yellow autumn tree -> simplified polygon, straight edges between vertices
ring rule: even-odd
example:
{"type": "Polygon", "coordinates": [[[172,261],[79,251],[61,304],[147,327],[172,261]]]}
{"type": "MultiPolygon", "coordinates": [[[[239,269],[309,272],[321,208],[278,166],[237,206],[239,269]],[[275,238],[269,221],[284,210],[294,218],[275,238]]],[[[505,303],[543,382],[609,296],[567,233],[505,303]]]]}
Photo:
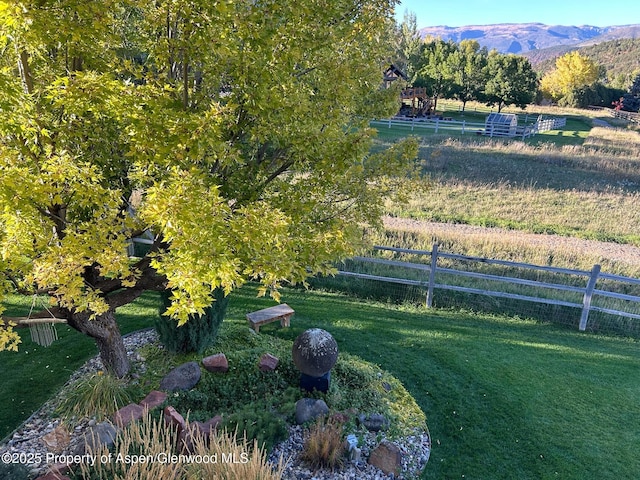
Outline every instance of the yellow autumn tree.
{"type": "Polygon", "coordinates": [[[545,98],[549,98],[556,101],[578,88],[591,85],[599,78],[599,65],[585,55],[581,55],[578,51],[572,51],[560,57],[556,61],[556,68],[544,76],[541,81],[541,90],[545,98]]]}
{"type": "MultiPolygon", "coordinates": [[[[172,291],[168,314],[183,323],[213,302],[215,291],[229,292],[251,279],[276,296],[280,284],[302,282],[310,274],[330,271],[335,260],[355,253],[365,225],[379,225],[385,197],[395,195],[415,168],[416,141],[407,141],[372,155],[369,119],[389,115],[396,107],[397,92],[381,90],[382,73],[390,54],[381,36],[391,19],[395,0],[345,0],[340,2],[284,0],[245,1],[173,0],[25,0],[0,3],[0,293],[48,294],[52,312],[77,330],[95,339],[104,365],[119,377],[127,374],[129,365],[114,311],[149,290],[172,291]],[[143,232],[153,239],[148,254],[131,258],[127,246],[143,232]]],[[[0,350],[17,348],[20,339],[9,323],[0,321],[0,350]]]]}

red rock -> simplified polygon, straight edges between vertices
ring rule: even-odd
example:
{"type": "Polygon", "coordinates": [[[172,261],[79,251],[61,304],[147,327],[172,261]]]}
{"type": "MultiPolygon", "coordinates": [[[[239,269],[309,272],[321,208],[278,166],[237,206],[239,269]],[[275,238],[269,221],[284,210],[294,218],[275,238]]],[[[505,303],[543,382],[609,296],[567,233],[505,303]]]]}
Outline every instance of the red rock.
{"type": "Polygon", "coordinates": [[[119,428],[123,428],[133,421],[137,421],[141,419],[144,415],[144,408],[137,404],[132,403],[122,408],[113,414],[113,421],[119,428]]]}
{"type": "Polygon", "coordinates": [[[398,446],[390,442],[384,441],[371,452],[368,463],[379,469],[387,475],[393,474],[397,476],[400,473],[402,464],[402,454],[398,446]]]}
{"type": "Polygon", "coordinates": [[[190,424],[188,429],[184,429],[179,432],[178,439],[178,446],[181,452],[187,454],[191,454],[195,452],[195,445],[194,443],[197,436],[201,436],[198,426],[193,424],[190,424]]]}
{"type": "Polygon", "coordinates": [[[182,431],[186,429],[186,423],[182,415],[176,411],[174,407],[169,406],[164,409],[164,417],[165,425],[176,428],[179,435],[182,431]]]}
{"type": "Polygon", "coordinates": [[[229,368],[227,359],[224,353],[220,353],[203,358],[202,361],[204,368],[210,372],[226,373],[229,368]]]}
{"type": "Polygon", "coordinates": [[[69,446],[70,440],[71,438],[67,429],[63,425],[58,425],[54,430],[47,434],[40,439],[50,452],[60,453],[69,446]]]}
{"type": "Polygon", "coordinates": [[[194,433],[196,433],[199,435],[204,436],[206,432],[205,433],[205,428],[206,428],[203,422],[197,421],[193,421],[195,422],[190,422],[189,426],[189,430],[194,433]]]}
{"type": "Polygon", "coordinates": [[[52,464],[48,465],[49,471],[46,473],[49,474],[57,475],[61,478],[65,478],[64,476],[68,473],[70,472],[70,465],[65,463],[55,463],[57,464],[52,464]]]}
{"type": "Polygon", "coordinates": [[[216,415],[216,416],[210,419],[203,424],[203,432],[206,434],[211,435],[217,428],[218,424],[220,424],[222,420],[222,416],[218,415],[216,415]]]}
{"type": "Polygon", "coordinates": [[[168,395],[164,392],[154,390],[147,395],[140,403],[140,407],[141,406],[150,410],[155,408],[162,404],[166,399],[168,395]]]}
{"type": "Polygon", "coordinates": [[[277,367],[279,360],[278,358],[268,353],[266,353],[260,358],[258,367],[261,371],[265,372],[270,371],[274,371],[277,367]]]}

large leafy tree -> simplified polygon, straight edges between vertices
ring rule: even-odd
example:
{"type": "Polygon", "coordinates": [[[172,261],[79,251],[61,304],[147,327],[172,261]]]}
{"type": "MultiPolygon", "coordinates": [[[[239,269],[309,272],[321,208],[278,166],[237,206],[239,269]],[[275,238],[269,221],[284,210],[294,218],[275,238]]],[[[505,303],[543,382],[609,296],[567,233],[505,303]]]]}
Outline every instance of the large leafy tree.
{"type": "MultiPolygon", "coordinates": [[[[409,141],[372,155],[369,119],[390,114],[396,108],[396,92],[380,90],[381,73],[390,54],[380,36],[389,21],[395,0],[250,0],[213,2],[206,0],[95,0],[29,0],[0,3],[0,249],[1,290],[49,294],[54,315],[65,318],[70,326],[94,338],[105,366],[121,377],[130,369],[115,318],[115,310],[148,290],[172,290],[168,313],[181,321],[203,311],[221,288],[227,293],[249,280],[257,280],[276,296],[282,282],[301,282],[310,274],[328,271],[333,260],[355,252],[364,225],[379,225],[383,197],[398,194],[411,168],[416,145],[409,141]],[[127,254],[130,241],[143,232],[151,232],[154,245],[141,259],[127,254]]],[[[20,338],[7,322],[0,330],[0,349],[16,349],[20,338]]]]}
{"type": "Polygon", "coordinates": [[[448,68],[451,73],[453,84],[451,90],[451,94],[463,103],[462,110],[464,112],[467,102],[471,100],[477,100],[481,98],[487,80],[487,63],[488,53],[486,47],[481,48],[478,42],[474,40],[462,40],[457,49],[451,53],[447,59],[448,68]]]}
{"type": "Polygon", "coordinates": [[[556,101],[563,97],[580,88],[587,87],[595,83],[598,79],[600,75],[600,69],[598,64],[586,56],[581,54],[577,51],[573,51],[559,57],[556,61],[556,68],[544,76],[541,80],[541,89],[544,96],[556,101]]]}
{"type": "Polygon", "coordinates": [[[487,76],[488,80],[485,86],[484,96],[488,104],[497,106],[500,112],[504,106],[514,105],[521,108],[533,102],[538,85],[537,77],[528,60],[524,57],[508,54],[501,54],[495,51],[491,51],[488,56],[487,69],[487,76]]]}
{"type": "Polygon", "coordinates": [[[412,12],[406,11],[402,20],[399,24],[395,24],[394,38],[395,44],[395,51],[394,62],[398,68],[406,74],[409,82],[412,83],[416,78],[417,73],[416,69],[421,53],[422,40],[418,31],[416,14],[412,12]]]}
{"type": "Polygon", "coordinates": [[[437,100],[442,97],[446,98],[450,95],[453,84],[453,74],[450,63],[448,61],[451,55],[458,50],[457,44],[452,41],[444,41],[440,39],[432,39],[425,42],[422,46],[420,54],[417,60],[417,75],[413,85],[420,87],[425,87],[434,100],[433,109],[437,108],[437,100]]]}

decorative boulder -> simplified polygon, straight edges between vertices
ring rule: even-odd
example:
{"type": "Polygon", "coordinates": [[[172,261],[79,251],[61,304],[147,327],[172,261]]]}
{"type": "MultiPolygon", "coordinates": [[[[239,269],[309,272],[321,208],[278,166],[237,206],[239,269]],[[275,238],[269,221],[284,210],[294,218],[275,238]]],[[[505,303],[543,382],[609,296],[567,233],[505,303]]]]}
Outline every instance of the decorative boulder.
{"type": "Polygon", "coordinates": [[[210,372],[226,373],[229,368],[227,359],[225,353],[221,353],[209,356],[202,359],[202,363],[205,369],[210,372]]]}
{"type": "Polygon", "coordinates": [[[294,342],[292,353],[293,360],[299,371],[306,375],[313,377],[321,377],[329,372],[336,362],[338,355],[338,348],[337,343],[330,333],[321,329],[314,328],[307,330],[298,336],[294,342]]]}
{"type": "Polygon", "coordinates": [[[62,425],[58,425],[54,430],[45,435],[41,439],[42,443],[45,445],[48,451],[60,454],[69,444],[70,442],[70,436],[68,430],[62,425]]]}
{"type": "Polygon", "coordinates": [[[202,435],[210,435],[216,430],[218,426],[222,421],[222,416],[217,415],[202,424],[202,435]]]}
{"type": "Polygon", "coordinates": [[[154,390],[147,395],[141,402],[140,400],[140,406],[147,409],[151,410],[159,406],[164,403],[167,398],[167,394],[160,391],[154,390]]]}
{"type": "Polygon", "coordinates": [[[37,478],[36,480],[70,480],[70,477],[61,473],[51,472],[49,472],[44,475],[37,478]]]}
{"type": "Polygon", "coordinates": [[[387,430],[389,427],[389,421],[384,415],[378,414],[374,414],[366,415],[362,414],[358,416],[358,420],[359,424],[363,425],[368,430],[372,432],[377,432],[381,430],[387,430]]]}
{"type": "Polygon", "coordinates": [[[144,415],[145,411],[143,407],[137,404],[129,404],[115,412],[113,416],[113,423],[120,428],[124,428],[128,425],[133,421],[137,421],[141,419],[144,415]]]}
{"type": "Polygon", "coordinates": [[[402,467],[402,454],[398,446],[388,441],[384,441],[371,452],[368,463],[379,469],[387,475],[392,474],[396,476],[399,475],[402,467]]]}
{"type": "Polygon", "coordinates": [[[324,401],[320,399],[304,398],[296,402],[295,409],[296,409],[295,418],[297,424],[301,425],[311,421],[322,415],[326,415],[329,411],[328,407],[324,401]]]}
{"type": "Polygon", "coordinates": [[[265,372],[271,371],[275,371],[279,362],[279,359],[273,355],[269,354],[270,353],[266,353],[260,357],[258,366],[259,370],[265,372]]]}
{"type": "Polygon", "coordinates": [[[194,362],[188,362],[170,371],[162,380],[160,384],[160,389],[165,391],[188,390],[192,389],[199,381],[201,376],[201,372],[198,363],[194,362]]]}
{"type": "Polygon", "coordinates": [[[171,406],[167,406],[163,411],[164,415],[164,421],[166,426],[176,429],[179,435],[183,430],[185,430],[187,425],[184,417],[171,406]]]}
{"type": "Polygon", "coordinates": [[[73,453],[77,455],[84,455],[90,452],[95,453],[103,446],[110,448],[114,444],[117,434],[117,430],[115,426],[109,422],[102,422],[92,427],[84,434],[73,453]]]}

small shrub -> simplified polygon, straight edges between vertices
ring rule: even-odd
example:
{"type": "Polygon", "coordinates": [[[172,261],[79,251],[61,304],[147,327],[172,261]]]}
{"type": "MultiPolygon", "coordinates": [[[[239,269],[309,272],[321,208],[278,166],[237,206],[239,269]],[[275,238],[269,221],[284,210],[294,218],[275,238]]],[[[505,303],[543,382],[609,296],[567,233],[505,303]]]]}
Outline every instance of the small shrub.
{"type": "MultiPolygon", "coordinates": [[[[156,320],[156,329],[162,342],[168,350],[174,353],[203,353],[205,349],[213,345],[218,337],[218,333],[226,312],[229,297],[224,295],[223,289],[219,288],[214,291],[214,303],[206,309],[204,315],[192,315],[186,324],[179,326],[177,321],[163,315],[156,320]]],[[[161,307],[161,315],[171,303],[170,298],[171,292],[167,291],[162,294],[163,305],[161,307]]]]}
{"type": "Polygon", "coordinates": [[[343,423],[338,420],[335,416],[328,419],[324,417],[319,417],[309,430],[305,440],[301,458],[314,469],[325,468],[333,469],[342,466],[345,447],[343,440],[343,423]]]}
{"type": "Polygon", "coordinates": [[[244,434],[249,441],[255,441],[263,448],[270,452],[276,443],[285,439],[288,433],[286,422],[279,413],[270,408],[263,402],[248,405],[226,417],[223,424],[229,431],[235,431],[244,432],[244,434]]]}
{"type": "Polygon", "coordinates": [[[170,403],[176,410],[181,412],[206,410],[209,400],[209,398],[207,394],[196,389],[192,390],[175,392],[170,399],[170,403]]]}
{"type": "Polygon", "coordinates": [[[131,395],[127,388],[126,381],[106,373],[99,372],[89,377],[79,380],[76,384],[67,389],[65,394],[55,412],[64,418],[78,417],[78,418],[95,416],[99,419],[109,416],[122,407],[131,403],[131,395]]]}

